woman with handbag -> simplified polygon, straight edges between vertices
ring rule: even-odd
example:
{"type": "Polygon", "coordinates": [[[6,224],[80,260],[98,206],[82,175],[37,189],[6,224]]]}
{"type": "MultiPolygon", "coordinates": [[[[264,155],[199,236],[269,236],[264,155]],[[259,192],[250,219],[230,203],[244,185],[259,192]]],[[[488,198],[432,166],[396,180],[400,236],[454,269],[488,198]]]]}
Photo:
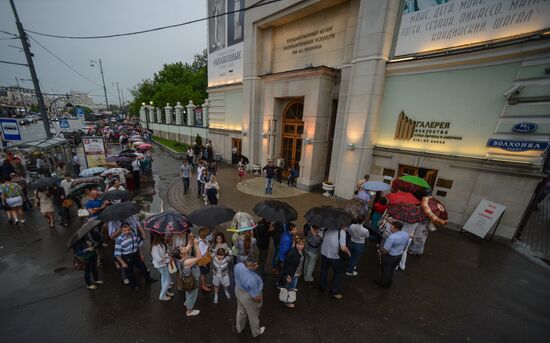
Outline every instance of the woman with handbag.
{"type": "Polygon", "coordinates": [[[161,276],[161,291],[159,297],[159,301],[166,301],[171,300],[174,294],[169,291],[171,284],[171,279],[169,269],[169,265],[171,262],[171,258],[165,240],[163,236],[158,234],[154,234],[152,238],[152,244],[151,253],[152,261],[154,266],[159,272],[161,276]]]}
{"type": "Polygon", "coordinates": [[[217,205],[219,197],[219,193],[220,189],[218,182],[217,184],[216,176],[212,175],[209,180],[205,185],[205,193],[207,198],[210,205],[217,205]]]}
{"type": "Polygon", "coordinates": [[[210,271],[210,263],[212,259],[211,255],[208,252],[209,248],[209,244],[207,240],[208,233],[209,233],[207,228],[201,228],[199,231],[199,238],[198,245],[202,259],[198,263],[200,270],[200,280],[201,290],[205,292],[211,292],[211,285],[206,283],[206,276],[210,271]]]}
{"type": "Polygon", "coordinates": [[[294,246],[286,255],[281,275],[278,284],[280,288],[280,301],[284,302],[286,307],[291,308],[295,307],[298,278],[302,275],[304,259],[303,251],[305,246],[305,239],[301,236],[294,236],[294,246]]]}
{"type": "Polygon", "coordinates": [[[11,223],[20,224],[18,222],[25,223],[22,209],[23,203],[23,196],[22,187],[18,184],[7,179],[0,179],[0,191],[2,199],[2,204],[8,216],[8,222],[11,223]]]}
{"type": "Polygon", "coordinates": [[[200,272],[197,263],[202,257],[199,247],[199,242],[192,233],[189,236],[188,244],[185,247],[181,245],[178,250],[174,251],[173,257],[176,259],[176,264],[181,276],[186,299],[185,303],[187,316],[197,316],[201,311],[193,309],[197,298],[200,272]],[[195,257],[191,256],[191,250],[193,250],[197,253],[195,257]]]}
{"type": "Polygon", "coordinates": [[[47,220],[50,228],[54,228],[55,221],[54,212],[54,204],[53,195],[51,190],[43,188],[44,189],[38,189],[35,193],[36,202],[36,206],[39,206],[40,210],[43,215],[47,220]]]}

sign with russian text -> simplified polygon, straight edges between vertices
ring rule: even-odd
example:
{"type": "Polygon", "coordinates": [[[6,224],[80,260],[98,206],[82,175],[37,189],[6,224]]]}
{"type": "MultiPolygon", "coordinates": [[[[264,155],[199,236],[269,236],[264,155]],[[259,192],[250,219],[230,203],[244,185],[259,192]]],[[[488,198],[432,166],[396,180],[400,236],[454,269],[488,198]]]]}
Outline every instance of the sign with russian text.
{"type": "Polygon", "coordinates": [[[463,229],[483,239],[487,234],[494,226],[502,215],[506,208],[505,206],[483,199],[478,205],[465,224],[464,223],[463,229]]]}
{"type": "Polygon", "coordinates": [[[106,152],[104,142],[102,137],[83,137],[82,140],[86,159],[88,168],[97,167],[105,165],[106,161],[106,152]]]}
{"type": "Polygon", "coordinates": [[[18,141],[22,140],[22,139],[18,124],[17,119],[5,118],[0,118],[0,125],[2,136],[4,141],[18,141]]]}
{"type": "Polygon", "coordinates": [[[549,144],[547,141],[534,141],[514,140],[504,139],[490,138],[487,143],[487,147],[497,148],[513,152],[522,152],[531,150],[540,151],[545,151],[549,144]]]}
{"type": "Polygon", "coordinates": [[[395,49],[395,55],[399,56],[471,45],[533,33],[550,28],[550,1],[530,0],[432,0],[428,1],[410,0],[405,0],[402,17],[395,49]]]}

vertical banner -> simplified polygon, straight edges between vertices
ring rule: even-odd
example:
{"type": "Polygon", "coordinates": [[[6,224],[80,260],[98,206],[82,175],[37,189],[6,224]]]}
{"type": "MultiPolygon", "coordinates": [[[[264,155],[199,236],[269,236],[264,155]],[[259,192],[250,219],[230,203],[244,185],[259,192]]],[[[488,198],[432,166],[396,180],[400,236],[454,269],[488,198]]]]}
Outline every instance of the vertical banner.
{"type": "Polygon", "coordinates": [[[208,22],[208,87],[242,82],[243,76],[243,51],[244,29],[244,0],[208,0],[207,13],[210,18],[208,22]]]}
{"type": "Polygon", "coordinates": [[[104,142],[102,137],[83,137],[82,141],[84,149],[85,156],[88,168],[103,166],[106,162],[106,152],[104,142]]]}

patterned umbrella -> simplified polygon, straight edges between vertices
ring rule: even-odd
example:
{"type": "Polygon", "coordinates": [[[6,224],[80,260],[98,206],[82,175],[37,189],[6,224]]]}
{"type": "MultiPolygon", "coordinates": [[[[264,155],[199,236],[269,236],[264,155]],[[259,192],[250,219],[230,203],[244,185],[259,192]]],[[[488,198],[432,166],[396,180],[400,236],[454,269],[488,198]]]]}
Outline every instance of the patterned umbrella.
{"type": "Polygon", "coordinates": [[[241,232],[248,231],[254,229],[257,225],[253,217],[249,214],[245,212],[237,212],[233,218],[233,219],[232,223],[230,227],[227,231],[234,232],[241,232]]]}
{"type": "Polygon", "coordinates": [[[105,168],[101,167],[95,167],[87,169],[86,169],[80,172],[79,176],[84,177],[88,177],[93,176],[97,174],[101,174],[104,170],[105,172],[105,168]]]}
{"type": "Polygon", "coordinates": [[[286,223],[291,221],[296,220],[298,215],[296,210],[291,206],[287,203],[275,200],[267,200],[259,203],[255,206],[253,210],[255,214],[270,221],[286,223]]]}
{"type": "Polygon", "coordinates": [[[159,214],[153,215],[147,218],[143,222],[143,227],[148,230],[161,234],[181,233],[187,231],[189,231],[192,225],[186,216],[182,214],[171,212],[164,212],[159,214]]]}
{"type": "Polygon", "coordinates": [[[422,221],[425,219],[425,215],[419,206],[413,204],[407,203],[390,204],[387,211],[388,215],[394,219],[402,221],[408,223],[417,223],[422,221]]]}
{"type": "Polygon", "coordinates": [[[391,193],[386,195],[385,197],[389,200],[390,204],[393,204],[404,203],[416,205],[420,203],[420,202],[413,194],[406,192],[398,192],[396,193],[391,193]]]}
{"type": "Polygon", "coordinates": [[[304,216],[310,224],[316,225],[322,228],[333,229],[338,229],[342,226],[350,224],[353,218],[352,215],[341,208],[337,208],[329,206],[321,206],[317,207],[314,207],[308,210],[304,216]]]}
{"type": "Polygon", "coordinates": [[[112,168],[105,170],[102,174],[101,172],[101,176],[105,176],[108,174],[129,174],[129,172],[127,169],[123,168],[112,168]]]}
{"type": "Polygon", "coordinates": [[[189,215],[189,219],[194,225],[212,227],[221,224],[230,220],[235,216],[236,212],[232,209],[220,206],[209,206],[200,208],[194,211],[189,215]]]}
{"type": "Polygon", "coordinates": [[[421,206],[424,213],[430,220],[436,224],[441,225],[446,225],[448,222],[448,213],[445,206],[438,200],[437,200],[432,197],[424,197],[421,202],[421,206]]]}

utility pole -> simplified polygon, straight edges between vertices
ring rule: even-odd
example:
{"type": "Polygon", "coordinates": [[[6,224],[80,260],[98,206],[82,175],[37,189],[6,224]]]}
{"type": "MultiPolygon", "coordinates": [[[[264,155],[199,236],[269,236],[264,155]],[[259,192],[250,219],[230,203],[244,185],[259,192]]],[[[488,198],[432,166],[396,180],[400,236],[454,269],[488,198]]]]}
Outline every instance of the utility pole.
{"type": "Polygon", "coordinates": [[[22,24],[19,19],[17,11],[13,0],[9,0],[16,20],[16,24],[25,54],[27,62],[33,83],[43,121],[44,126],[46,133],[47,139],[52,137],[50,130],[50,124],[44,101],[43,96],[41,92],[39,82],[34,66],[28,40],[22,24]]]}
{"type": "MultiPolygon", "coordinates": [[[[109,106],[106,89],[105,83],[103,70],[102,65],[102,61],[100,57],[98,61],[99,62],[100,70],[102,78],[103,86],[104,93],[107,110],[108,112],[109,110],[109,106]]],[[[92,60],[91,63],[92,68],[94,65],[93,63],[97,61],[92,60]]]]}
{"type": "Polygon", "coordinates": [[[25,116],[26,115],[28,114],[26,105],[25,101],[23,97],[22,91],[20,86],[19,81],[17,77],[15,77],[15,78],[19,92],[21,99],[22,100],[25,112],[25,116]]]}
{"type": "Polygon", "coordinates": [[[119,86],[119,82],[117,81],[115,82],[113,82],[112,85],[116,84],[117,88],[118,97],[119,101],[119,113],[121,112],[122,108],[121,94],[120,91],[119,86]]]}

